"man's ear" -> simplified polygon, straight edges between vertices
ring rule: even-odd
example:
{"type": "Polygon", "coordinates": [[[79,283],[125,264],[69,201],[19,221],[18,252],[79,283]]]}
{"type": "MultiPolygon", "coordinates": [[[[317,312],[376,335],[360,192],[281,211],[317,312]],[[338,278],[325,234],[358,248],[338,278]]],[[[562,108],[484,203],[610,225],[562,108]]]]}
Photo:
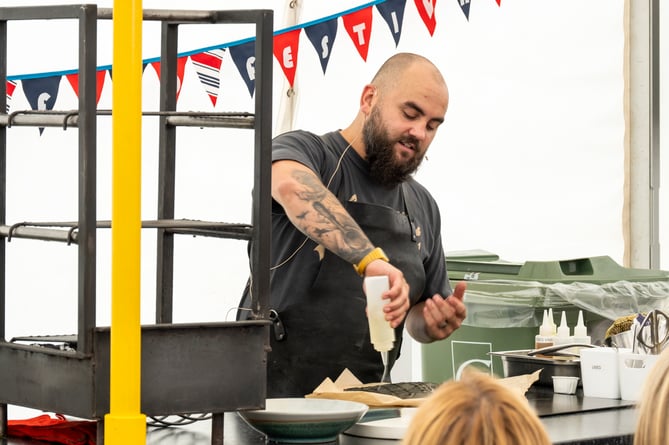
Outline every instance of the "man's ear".
{"type": "Polygon", "coordinates": [[[371,109],[377,94],[377,88],[370,84],[369,84],[364,87],[361,95],[360,104],[360,110],[363,114],[368,115],[371,111],[371,109]]]}

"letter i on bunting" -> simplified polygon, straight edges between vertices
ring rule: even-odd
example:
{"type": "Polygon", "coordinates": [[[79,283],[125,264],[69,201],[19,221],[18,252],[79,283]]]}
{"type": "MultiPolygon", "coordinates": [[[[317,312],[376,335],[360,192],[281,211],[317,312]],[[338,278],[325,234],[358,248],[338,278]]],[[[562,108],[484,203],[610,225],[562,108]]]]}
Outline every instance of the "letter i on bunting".
{"type": "Polygon", "coordinates": [[[384,2],[376,4],[377,9],[382,17],[388,25],[393,36],[397,48],[400,39],[406,0],[387,0],[384,2]]]}
{"type": "Polygon", "coordinates": [[[214,107],[216,104],[220,83],[220,70],[225,49],[216,49],[208,51],[190,56],[198,77],[203,85],[214,107]]]}
{"type": "Polygon", "coordinates": [[[274,55],[281,66],[284,73],[292,89],[294,82],[298,57],[299,40],[300,28],[294,30],[274,35],[274,55]]]}

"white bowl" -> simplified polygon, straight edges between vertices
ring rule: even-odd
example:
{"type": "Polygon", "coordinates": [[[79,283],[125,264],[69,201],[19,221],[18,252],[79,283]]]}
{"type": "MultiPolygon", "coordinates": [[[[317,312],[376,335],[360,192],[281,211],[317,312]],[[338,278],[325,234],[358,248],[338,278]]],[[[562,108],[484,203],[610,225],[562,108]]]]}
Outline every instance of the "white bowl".
{"type": "Polygon", "coordinates": [[[277,398],[266,400],[265,409],[259,410],[239,411],[238,414],[253,428],[267,435],[269,440],[286,443],[318,443],[336,441],[340,433],[354,425],[368,411],[368,406],[361,403],[343,400],[295,398],[277,398]]]}
{"type": "Polygon", "coordinates": [[[554,393],[569,394],[575,394],[576,392],[577,386],[579,379],[578,377],[568,376],[552,376],[553,382],[554,393]]]}

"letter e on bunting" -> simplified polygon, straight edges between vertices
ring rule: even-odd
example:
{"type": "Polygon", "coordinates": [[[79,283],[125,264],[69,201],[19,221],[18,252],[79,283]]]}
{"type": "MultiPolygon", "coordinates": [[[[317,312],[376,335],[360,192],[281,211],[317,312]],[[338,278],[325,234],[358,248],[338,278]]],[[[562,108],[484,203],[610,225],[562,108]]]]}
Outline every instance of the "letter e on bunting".
{"type": "Polygon", "coordinates": [[[219,75],[222,62],[222,58],[225,52],[225,49],[216,49],[208,51],[190,56],[196,71],[197,75],[204,87],[212,103],[215,107],[217,99],[220,83],[219,75]]]}
{"type": "MultiPolygon", "coordinates": [[[[420,16],[425,24],[431,36],[433,35],[436,25],[435,9],[436,7],[436,0],[415,0],[415,3],[420,16]]],[[[467,0],[456,0],[459,2],[467,0]]]]}
{"type": "Polygon", "coordinates": [[[344,27],[351,38],[359,53],[363,60],[366,61],[368,52],[372,26],[372,8],[371,6],[346,15],[342,16],[344,27]]]}
{"type": "Polygon", "coordinates": [[[274,35],[274,55],[281,66],[286,77],[291,87],[293,88],[296,71],[298,56],[299,40],[301,28],[274,35]]]}

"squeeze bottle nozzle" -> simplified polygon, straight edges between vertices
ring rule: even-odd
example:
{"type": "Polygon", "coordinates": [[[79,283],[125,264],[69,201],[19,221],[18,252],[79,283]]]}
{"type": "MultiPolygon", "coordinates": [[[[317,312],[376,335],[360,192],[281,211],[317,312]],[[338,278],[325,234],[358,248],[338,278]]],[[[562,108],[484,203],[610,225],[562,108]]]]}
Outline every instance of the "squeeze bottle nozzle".
{"type": "Polygon", "coordinates": [[[574,328],[574,337],[582,338],[586,338],[588,337],[587,333],[587,329],[584,323],[582,310],[579,310],[578,319],[576,326],[574,328]]]}
{"type": "Polygon", "coordinates": [[[555,324],[553,310],[552,308],[549,308],[548,311],[549,322],[551,326],[552,331],[550,335],[556,335],[557,331],[557,325],[555,324]]]}
{"type": "Polygon", "coordinates": [[[543,337],[550,337],[552,334],[552,326],[548,318],[548,311],[544,309],[542,323],[540,327],[540,331],[539,335],[543,337]]]}
{"type": "Polygon", "coordinates": [[[382,297],[383,293],[389,289],[389,282],[387,276],[373,276],[365,278],[364,282],[367,305],[367,313],[370,332],[370,338],[375,350],[382,352],[390,351],[393,347],[395,339],[395,331],[385,319],[385,314],[383,310],[386,302],[382,297]]]}
{"type": "Polygon", "coordinates": [[[561,320],[560,325],[557,329],[557,336],[562,338],[566,338],[570,336],[569,334],[570,334],[569,328],[567,324],[566,317],[566,311],[563,311],[561,316],[561,320]]]}

